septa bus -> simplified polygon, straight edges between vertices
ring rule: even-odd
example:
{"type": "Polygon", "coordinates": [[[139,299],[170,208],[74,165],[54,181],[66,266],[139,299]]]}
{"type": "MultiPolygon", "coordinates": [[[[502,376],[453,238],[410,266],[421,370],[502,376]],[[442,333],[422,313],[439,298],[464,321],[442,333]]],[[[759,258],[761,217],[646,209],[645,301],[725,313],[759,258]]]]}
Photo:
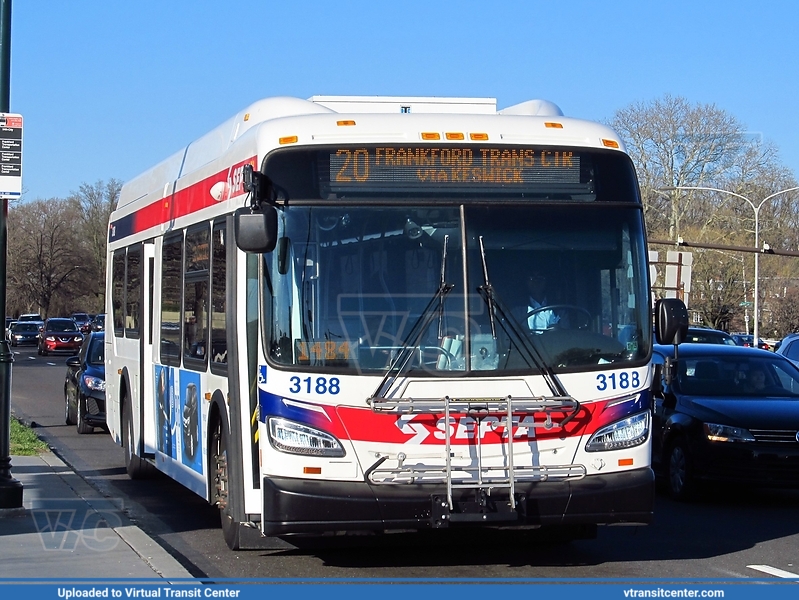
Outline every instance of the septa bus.
{"type": "MultiPolygon", "coordinates": [[[[647,523],[653,518],[654,481],[650,463],[650,364],[653,330],[643,215],[635,171],[618,135],[603,125],[565,117],[555,104],[537,99],[497,111],[496,100],[481,98],[359,97],[314,96],[308,100],[280,97],[261,100],[124,185],[109,226],[107,285],[107,362],[108,426],[115,441],[124,447],[127,472],[134,479],[160,470],[219,508],[224,536],[231,549],[246,546],[253,537],[402,531],[459,527],[576,527],[590,536],[598,524],[647,523]],[[531,306],[528,279],[546,276],[547,296],[531,306]]],[[[685,316],[671,305],[656,325],[666,334],[685,316]]]]}

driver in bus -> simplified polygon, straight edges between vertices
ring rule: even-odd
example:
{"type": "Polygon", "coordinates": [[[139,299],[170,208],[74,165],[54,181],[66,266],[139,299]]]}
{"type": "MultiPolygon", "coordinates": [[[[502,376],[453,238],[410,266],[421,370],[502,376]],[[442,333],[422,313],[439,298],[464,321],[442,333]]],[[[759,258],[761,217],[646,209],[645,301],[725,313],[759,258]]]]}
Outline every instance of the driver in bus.
{"type": "Polygon", "coordinates": [[[529,328],[532,332],[540,333],[553,327],[560,322],[560,318],[552,309],[538,310],[550,305],[546,293],[547,283],[547,279],[545,274],[539,271],[533,271],[526,279],[526,285],[528,294],[526,320],[529,328]]]}

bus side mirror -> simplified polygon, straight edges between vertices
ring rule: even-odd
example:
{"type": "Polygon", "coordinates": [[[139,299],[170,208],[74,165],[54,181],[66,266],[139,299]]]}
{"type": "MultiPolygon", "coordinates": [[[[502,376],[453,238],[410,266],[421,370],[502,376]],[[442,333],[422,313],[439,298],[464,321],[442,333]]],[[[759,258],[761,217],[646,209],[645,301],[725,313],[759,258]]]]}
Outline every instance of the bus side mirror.
{"type": "Polygon", "coordinates": [[[245,252],[260,253],[267,253],[274,250],[277,240],[277,209],[270,204],[252,208],[246,207],[236,210],[234,217],[234,226],[237,247],[245,252]]]}
{"type": "Polygon", "coordinates": [[[688,315],[686,306],[681,300],[674,298],[667,298],[658,300],[655,307],[655,337],[658,344],[677,345],[681,343],[687,337],[688,327],[688,315]]]}

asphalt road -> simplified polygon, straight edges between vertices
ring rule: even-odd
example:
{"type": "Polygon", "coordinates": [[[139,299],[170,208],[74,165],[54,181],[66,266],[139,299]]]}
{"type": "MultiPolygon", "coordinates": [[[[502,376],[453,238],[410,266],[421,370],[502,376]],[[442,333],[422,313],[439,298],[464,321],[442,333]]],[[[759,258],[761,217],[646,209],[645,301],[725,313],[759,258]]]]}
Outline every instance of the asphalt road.
{"type": "Polygon", "coordinates": [[[214,578],[512,578],[707,579],[774,578],[775,568],[799,576],[799,492],[765,491],[720,488],[694,504],[680,504],[658,494],[655,523],[645,527],[601,527],[597,539],[558,544],[544,541],[527,532],[511,531],[431,532],[444,535],[409,534],[324,540],[324,544],[298,547],[277,539],[265,539],[262,549],[234,552],[226,547],[219,529],[217,512],[201,499],[164,476],[148,481],[130,481],[125,474],[122,451],[103,430],[80,436],[74,426],[65,426],[63,391],[66,357],[39,357],[33,348],[15,348],[15,361],[12,368],[12,412],[28,423],[34,422],[37,432],[65,462],[108,497],[120,499],[137,524],[181,561],[194,576],[214,578]]]}

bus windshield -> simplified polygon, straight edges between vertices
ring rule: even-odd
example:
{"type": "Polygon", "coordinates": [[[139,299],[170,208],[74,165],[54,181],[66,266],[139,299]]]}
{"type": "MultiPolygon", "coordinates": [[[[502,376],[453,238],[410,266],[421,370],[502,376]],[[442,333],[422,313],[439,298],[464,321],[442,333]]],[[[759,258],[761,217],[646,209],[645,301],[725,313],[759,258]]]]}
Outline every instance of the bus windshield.
{"type": "Polygon", "coordinates": [[[500,372],[529,372],[537,370],[521,347],[529,344],[554,371],[599,369],[612,363],[642,363],[648,356],[651,334],[644,241],[640,206],[633,204],[500,204],[471,197],[468,204],[438,202],[412,206],[368,206],[362,203],[346,207],[290,205],[280,207],[278,247],[263,259],[264,334],[270,360],[288,367],[359,373],[386,372],[399,352],[413,352],[407,369],[416,376],[482,375],[500,372]],[[443,285],[452,287],[448,294],[438,294],[443,285]]]}

